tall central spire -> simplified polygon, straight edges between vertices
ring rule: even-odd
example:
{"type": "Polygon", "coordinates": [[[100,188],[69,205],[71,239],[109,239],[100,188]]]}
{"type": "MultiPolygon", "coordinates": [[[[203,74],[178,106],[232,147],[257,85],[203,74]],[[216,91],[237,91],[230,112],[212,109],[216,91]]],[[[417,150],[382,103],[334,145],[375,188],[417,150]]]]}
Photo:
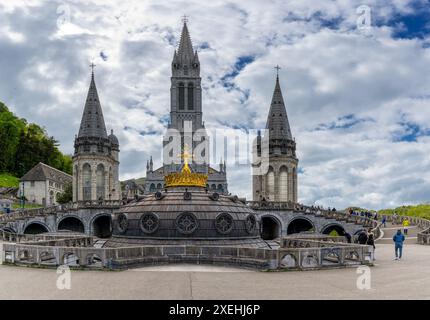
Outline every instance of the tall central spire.
{"type": "Polygon", "coordinates": [[[183,27],[180,39],[179,47],[178,48],[178,56],[181,57],[185,58],[185,57],[189,58],[193,58],[194,56],[194,52],[192,43],[190,35],[188,30],[187,23],[188,22],[184,21],[183,27]]]}
{"type": "Polygon", "coordinates": [[[92,137],[107,138],[107,133],[106,129],[102,110],[94,78],[94,65],[92,65],[91,81],[87,96],[78,137],[92,137]]]}

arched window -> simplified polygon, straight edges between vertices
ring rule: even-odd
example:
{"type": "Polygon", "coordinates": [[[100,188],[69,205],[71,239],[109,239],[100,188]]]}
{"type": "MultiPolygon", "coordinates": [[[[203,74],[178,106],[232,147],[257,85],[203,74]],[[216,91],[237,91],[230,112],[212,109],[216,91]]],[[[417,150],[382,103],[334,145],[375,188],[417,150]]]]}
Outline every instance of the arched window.
{"type": "Polygon", "coordinates": [[[74,175],[75,183],[74,196],[74,200],[78,201],[79,189],[79,176],[78,167],[79,166],[75,165],[74,170],[74,175]]]}
{"type": "Polygon", "coordinates": [[[178,100],[179,106],[179,110],[184,110],[185,100],[185,90],[184,85],[183,83],[179,83],[179,95],[178,100]]]}
{"type": "Polygon", "coordinates": [[[160,183],[157,184],[157,187],[158,191],[160,189],[162,189],[162,184],[160,183]]]}
{"type": "Polygon", "coordinates": [[[105,172],[103,164],[99,164],[97,167],[96,175],[97,179],[96,178],[97,186],[97,200],[104,199],[105,199],[105,172]]]}
{"type": "Polygon", "coordinates": [[[189,83],[188,86],[188,108],[189,110],[193,110],[194,108],[194,98],[193,83],[189,83]]]}
{"type": "Polygon", "coordinates": [[[283,166],[282,166],[280,170],[279,179],[279,189],[280,201],[288,201],[288,172],[287,167],[283,166]]]}
{"type": "Polygon", "coordinates": [[[156,191],[156,187],[154,183],[151,183],[150,188],[150,192],[155,192],[156,191]]]}
{"type": "Polygon", "coordinates": [[[267,195],[270,201],[271,200],[276,200],[274,199],[275,191],[275,178],[274,171],[272,167],[269,167],[269,171],[267,174],[266,185],[267,195]]]}
{"type": "Polygon", "coordinates": [[[224,190],[222,184],[218,184],[217,190],[219,191],[217,192],[223,193],[224,190]]]}
{"type": "Polygon", "coordinates": [[[211,187],[212,190],[216,190],[216,185],[214,184],[212,184],[211,187]]]}
{"type": "Polygon", "coordinates": [[[92,176],[91,171],[91,167],[87,162],[83,167],[83,200],[91,200],[91,182],[92,176]]]}

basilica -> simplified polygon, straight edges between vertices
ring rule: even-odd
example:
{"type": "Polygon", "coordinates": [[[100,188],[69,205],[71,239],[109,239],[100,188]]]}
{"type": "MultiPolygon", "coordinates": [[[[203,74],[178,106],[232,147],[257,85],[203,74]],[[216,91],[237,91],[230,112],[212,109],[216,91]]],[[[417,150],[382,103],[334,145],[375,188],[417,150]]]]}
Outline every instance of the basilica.
{"type": "Polygon", "coordinates": [[[113,131],[108,134],[92,68],[90,84],[78,133],[75,137],[73,161],[73,202],[66,205],[26,210],[0,218],[0,241],[7,241],[2,250],[5,263],[35,266],[54,266],[65,265],[80,268],[122,269],[140,266],[173,263],[186,263],[232,265],[248,268],[268,270],[301,270],[373,264],[371,247],[344,243],[346,234],[355,235],[369,227],[377,228],[378,222],[366,218],[300,204],[296,201],[298,193],[296,143],[291,132],[278,74],[276,79],[265,130],[258,134],[253,144],[252,181],[252,199],[248,201],[230,193],[228,189],[226,162],[220,161],[218,169],[211,166],[209,160],[209,141],[203,119],[202,94],[199,57],[193,46],[186,21],[184,23],[179,44],[172,61],[170,121],[160,145],[163,149],[163,166],[154,170],[152,156],[148,161],[143,191],[130,198],[123,198],[119,178],[120,144],[113,131]]]}
{"type": "MultiPolygon", "coordinates": [[[[119,159],[119,143],[113,132],[108,136],[98,95],[93,71],[79,131],[75,139],[75,153],[73,159],[73,179],[74,201],[91,200],[120,200],[121,195],[118,177],[119,159]]],[[[297,169],[296,144],[291,132],[278,74],[267,119],[265,134],[269,137],[257,137],[257,147],[254,153],[257,158],[261,157],[261,141],[268,140],[268,155],[264,160],[268,162],[268,170],[259,175],[253,175],[252,191],[254,200],[297,202],[297,169]]],[[[203,117],[202,94],[200,71],[201,67],[197,51],[194,50],[187,24],[185,20],[178,47],[173,53],[170,98],[170,119],[164,140],[161,144],[165,147],[172,138],[167,132],[175,131],[180,133],[181,154],[187,143],[194,151],[196,144],[195,138],[187,142],[186,130],[190,131],[193,138],[197,132],[206,132],[203,117]]],[[[165,189],[165,176],[181,170],[183,163],[173,163],[164,155],[161,168],[154,168],[152,156],[147,162],[143,193],[147,194],[165,189]]],[[[207,160],[202,163],[191,161],[190,167],[193,172],[207,174],[207,189],[228,195],[227,168],[225,161],[220,161],[218,168],[212,167],[207,160]]],[[[206,134],[200,134],[201,141],[206,141],[203,157],[209,160],[209,140],[206,134]]],[[[253,166],[260,166],[257,160],[253,166]]]]}

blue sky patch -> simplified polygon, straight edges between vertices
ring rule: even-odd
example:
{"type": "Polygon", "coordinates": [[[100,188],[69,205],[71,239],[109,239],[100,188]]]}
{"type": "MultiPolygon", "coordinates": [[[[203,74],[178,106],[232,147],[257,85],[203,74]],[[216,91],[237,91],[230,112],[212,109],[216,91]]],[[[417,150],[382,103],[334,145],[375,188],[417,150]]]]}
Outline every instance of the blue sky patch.
{"type": "Polygon", "coordinates": [[[425,129],[421,127],[416,123],[403,120],[402,121],[398,123],[402,126],[402,130],[394,133],[393,137],[393,141],[396,142],[416,142],[419,137],[424,136],[430,136],[430,129],[425,129]]]}
{"type": "Polygon", "coordinates": [[[410,6],[414,11],[410,14],[404,15],[398,14],[391,18],[387,25],[394,28],[393,37],[397,39],[411,39],[416,38],[423,39],[430,35],[430,4],[425,1],[413,1],[410,6]]]}
{"type": "Polygon", "coordinates": [[[318,125],[315,131],[325,130],[344,129],[348,129],[360,123],[367,122],[374,122],[374,120],[370,118],[357,118],[356,115],[352,114],[347,114],[349,115],[342,116],[337,118],[337,120],[329,123],[324,124],[324,123],[318,125]]]}

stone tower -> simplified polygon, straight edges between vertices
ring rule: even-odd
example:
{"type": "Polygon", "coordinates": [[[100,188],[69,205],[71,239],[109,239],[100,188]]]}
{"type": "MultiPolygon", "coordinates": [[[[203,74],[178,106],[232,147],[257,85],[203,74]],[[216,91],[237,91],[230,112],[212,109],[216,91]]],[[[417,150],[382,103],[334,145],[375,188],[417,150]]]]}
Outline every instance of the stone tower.
{"type": "Polygon", "coordinates": [[[84,110],[78,135],[75,137],[73,163],[73,202],[83,201],[120,200],[119,167],[119,145],[117,137],[113,133],[113,129],[108,137],[106,128],[94,78],[94,70],[91,75],[91,82],[85,104],[84,110]]]}
{"type": "Polygon", "coordinates": [[[227,176],[226,164],[221,161],[219,165],[219,170],[209,166],[209,139],[203,122],[202,97],[202,93],[200,71],[200,64],[197,51],[194,51],[186,20],[184,21],[178,47],[174,52],[171,67],[172,72],[171,77],[170,100],[171,105],[170,110],[170,121],[168,127],[168,133],[164,138],[163,147],[171,142],[173,137],[168,135],[170,131],[180,132],[181,149],[176,152],[168,149],[168,158],[164,153],[163,166],[157,169],[153,167],[152,156],[147,164],[145,184],[145,192],[154,192],[164,188],[164,175],[174,172],[179,172],[182,167],[182,163],[178,163],[178,154],[183,153],[183,149],[185,145],[192,148],[195,157],[200,156],[200,162],[191,161],[190,166],[193,172],[208,174],[208,188],[221,193],[228,193],[227,176]],[[187,140],[191,135],[185,135],[183,130],[187,131],[193,135],[193,141],[187,140]],[[166,158],[176,160],[176,163],[168,162],[166,158]],[[201,148],[203,144],[206,148],[201,148]]]}
{"type": "Polygon", "coordinates": [[[176,129],[182,132],[184,129],[184,121],[190,121],[192,124],[192,132],[204,128],[202,120],[202,96],[200,70],[200,64],[197,51],[194,51],[186,22],[184,22],[179,45],[177,50],[175,50],[172,63],[171,94],[170,128],[176,129]]]}
{"type": "Polygon", "coordinates": [[[256,149],[254,155],[261,156],[262,140],[268,142],[268,171],[260,175],[253,175],[253,201],[264,200],[269,201],[288,201],[297,202],[297,172],[298,160],[296,156],[296,143],[292,136],[285,106],[279,82],[279,77],[277,74],[275,87],[267,120],[265,133],[267,136],[261,137],[260,134],[257,138],[256,149]]]}

